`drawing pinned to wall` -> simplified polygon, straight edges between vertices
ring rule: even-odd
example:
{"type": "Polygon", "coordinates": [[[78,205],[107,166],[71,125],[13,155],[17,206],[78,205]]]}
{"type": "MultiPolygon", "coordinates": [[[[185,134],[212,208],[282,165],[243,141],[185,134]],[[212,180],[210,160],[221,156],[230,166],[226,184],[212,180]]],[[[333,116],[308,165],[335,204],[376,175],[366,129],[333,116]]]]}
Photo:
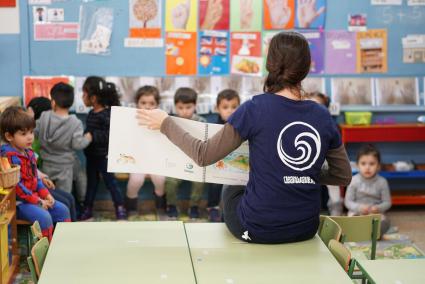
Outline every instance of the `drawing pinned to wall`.
{"type": "Polygon", "coordinates": [[[279,29],[290,29],[294,28],[295,16],[295,0],[263,0],[264,10],[263,9],[264,15],[263,13],[264,21],[264,29],[268,30],[279,29]]]}
{"type": "Polygon", "coordinates": [[[166,19],[165,17],[166,24],[166,31],[185,31],[196,32],[197,28],[197,15],[198,11],[197,6],[198,0],[166,0],[166,19]]]}
{"type": "Polygon", "coordinates": [[[325,78],[315,77],[307,77],[301,83],[303,91],[304,91],[307,93],[318,92],[322,93],[326,93],[325,78]]]}
{"type": "Polygon", "coordinates": [[[367,29],[367,15],[365,14],[349,14],[348,17],[348,30],[351,31],[366,31],[367,29]]]}
{"type": "Polygon", "coordinates": [[[407,35],[406,37],[402,38],[403,54],[403,62],[406,63],[425,63],[425,35],[407,35]]]}
{"type": "Polygon", "coordinates": [[[212,74],[219,74],[224,75],[229,73],[229,60],[230,56],[229,41],[229,33],[220,31],[200,31],[199,52],[199,74],[205,75],[212,74]]]}
{"type": "Polygon", "coordinates": [[[129,38],[125,39],[126,46],[137,47],[159,47],[163,46],[163,39],[161,38],[162,18],[162,0],[129,0],[129,38]]]}
{"type": "Polygon", "coordinates": [[[263,73],[266,74],[267,74],[266,65],[267,58],[269,45],[271,40],[275,35],[279,33],[279,31],[264,31],[262,35],[262,52],[264,60],[263,61],[263,73]]]}
{"type": "Polygon", "coordinates": [[[239,74],[261,76],[262,72],[262,60],[263,60],[261,52],[261,32],[236,32],[231,34],[231,73],[235,74],[239,74]]]}
{"type": "Polygon", "coordinates": [[[300,33],[308,40],[311,56],[311,65],[310,74],[324,74],[324,48],[325,50],[324,33],[321,31],[300,31],[300,33]]]}
{"type": "Polygon", "coordinates": [[[331,84],[332,102],[338,103],[342,106],[353,105],[366,105],[370,106],[374,105],[374,95],[373,80],[370,78],[331,78],[331,84]]]}
{"type": "Polygon", "coordinates": [[[263,10],[262,2],[258,0],[234,0],[230,2],[231,11],[230,26],[232,31],[261,31],[262,27],[262,8],[263,10]]]}
{"type": "Polygon", "coordinates": [[[138,88],[142,86],[141,77],[118,77],[112,76],[110,77],[105,77],[105,80],[108,82],[114,83],[120,96],[120,100],[122,101],[124,105],[129,106],[134,106],[134,100],[135,94],[138,88]]]}
{"type": "Polygon", "coordinates": [[[240,94],[243,92],[242,85],[243,76],[236,76],[232,75],[224,77],[220,76],[212,76],[211,79],[211,93],[216,95],[221,91],[225,89],[231,89],[236,91],[240,94]]]}
{"type": "Polygon", "coordinates": [[[229,19],[230,13],[229,0],[200,0],[199,3],[200,7],[199,8],[200,11],[199,16],[199,26],[201,30],[229,30],[229,19]]]}
{"type": "Polygon", "coordinates": [[[34,76],[25,76],[24,79],[24,105],[27,106],[31,99],[38,97],[45,97],[50,99],[50,91],[52,87],[56,84],[61,82],[66,83],[70,83],[70,77],[59,77],[61,76],[56,77],[34,76]]]}
{"type": "Polygon", "coordinates": [[[78,23],[64,22],[58,22],[56,23],[52,23],[34,24],[34,41],[47,41],[68,40],[78,40],[78,33],[79,25],[78,23]]]}
{"type": "Polygon", "coordinates": [[[244,76],[242,79],[242,89],[240,94],[242,102],[252,98],[253,96],[258,95],[264,93],[263,88],[265,79],[264,77],[260,77],[244,76]]]}
{"type": "Polygon", "coordinates": [[[50,22],[63,22],[64,20],[64,9],[62,8],[54,8],[50,9],[47,9],[47,20],[50,22]]]}
{"type": "Polygon", "coordinates": [[[43,6],[33,6],[33,22],[34,24],[45,23],[47,22],[47,7],[43,6]]]}
{"type": "Polygon", "coordinates": [[[377,106],[389,105],[419,105],[419,97],[418,78],[377,78],[376,80],[377,106]]]}
{"type": "Polygon", "coordinates": [[[296,5],[296,18],[295,27],[305,29],[315,29],[324,28],[325,24],[326,10],[326,0],[297,0],[296,5]]]}
{"type": "Polygon", "coordinates": [[[410,6],[425,6],[425,0],[407,0],[407,5],[410,6]]]}
{"type": "Polygon", "coordinates": [[[387,72],[387,30],[370,30],[365,32],[357,32],[357,71],[360,73],[383,73],[387,72]]]}
{"type": "Polygon", "coordinates": [[[89,107],[85,106],[83,99],[83,85],[86,78],[84,77],[75,77],[74,84],[74,93],[75,91],[74,99],[74,103],[73,107],[76,113],[88,113],[91,109],[91,107],[89,107]]]}
{"type": "Polygon", "coordinates": [[[168,32],[166,35],[166,75],[195,75],[197,70],[197,66],[196,53],[197,44],[196,33],[190,32],[168,32]]]}
{"type": "Polygon", "coordinates": [[[112,33],[114,16],[112,8],[87,5],[82,5],[80,8],[80,31],[77,46],[77,53],[82,53],[98,55],[109,55],[111,52],[110,45],[110,41],[112,33]]]}
{"type": "Polygon", "coordinates": [[[325,62],[326,66],[325,69],[327,74],[351,74],[356,73],[356,34],[352,32],[342,31],[327,31],[326,34],[325,62]]]}

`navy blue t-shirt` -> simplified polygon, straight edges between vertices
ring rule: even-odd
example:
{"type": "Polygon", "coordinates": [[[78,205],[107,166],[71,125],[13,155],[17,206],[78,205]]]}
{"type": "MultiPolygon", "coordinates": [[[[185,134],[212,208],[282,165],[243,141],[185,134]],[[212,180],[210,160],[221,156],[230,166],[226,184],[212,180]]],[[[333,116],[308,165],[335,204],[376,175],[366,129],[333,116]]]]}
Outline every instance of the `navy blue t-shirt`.
{"type": "Polygon", "coordinates": [[[254,97],[240,106],[228,121],[237,131],[243,139],[249,141],[250,159],[250,168],[249,179],[246,190],[239,204],[238,213],[240,221],[253,240],[265,242],[277,242],[294,241],[301,236],[312,235],[316,232],[319,222],[320,200],[320,185],[318,179],[328,150],[340,147],[341,143],[340,135],[327,109],[313,101],[295,101],[282,96],[267,93],[254,97]]]}

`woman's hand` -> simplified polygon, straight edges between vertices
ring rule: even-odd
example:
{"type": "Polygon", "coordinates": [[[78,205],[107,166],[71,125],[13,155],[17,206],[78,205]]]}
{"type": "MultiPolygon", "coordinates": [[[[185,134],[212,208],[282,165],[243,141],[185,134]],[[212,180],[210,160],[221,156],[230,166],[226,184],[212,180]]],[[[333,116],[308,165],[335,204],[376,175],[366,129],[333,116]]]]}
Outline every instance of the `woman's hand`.
{"type": "Polygon", "coordinates": [[[139,125],[145,126],[149,129],[154,130],[158,130],[160,129],[163,122],[168,116],[168,114],[164,111],[159,109],[149,110],[139,109],[138,108],[136,117],[138,121],[139,125]]]}

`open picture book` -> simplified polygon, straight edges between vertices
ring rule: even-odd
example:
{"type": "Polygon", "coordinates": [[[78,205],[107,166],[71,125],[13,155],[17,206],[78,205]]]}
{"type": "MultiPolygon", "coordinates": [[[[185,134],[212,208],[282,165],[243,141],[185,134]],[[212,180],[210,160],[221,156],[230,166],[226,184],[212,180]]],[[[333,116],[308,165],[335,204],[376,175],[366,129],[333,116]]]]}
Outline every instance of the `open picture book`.
{"type": "MultiPolygon", "coordinates": [[[[205,167],[198,166],[195,162],[176,146],[164,135],[158,130],[150,130],[146,127],[138,125],[135,108],[119,107],[112,107],[111,114],[108,161],[108,172],[127,173],[139,173],[159,175],[192,181],[233,185],[244,185],[248,182],[249,166],[249,159],[248,142],[244,143],[237,149],[221,160],[212,165],[205,167]]],[[[221,129],[224,125],[198,122],[182,118],[172,117],[177,124],[196,138],[205,141],[210,138],[221,129]]]]}

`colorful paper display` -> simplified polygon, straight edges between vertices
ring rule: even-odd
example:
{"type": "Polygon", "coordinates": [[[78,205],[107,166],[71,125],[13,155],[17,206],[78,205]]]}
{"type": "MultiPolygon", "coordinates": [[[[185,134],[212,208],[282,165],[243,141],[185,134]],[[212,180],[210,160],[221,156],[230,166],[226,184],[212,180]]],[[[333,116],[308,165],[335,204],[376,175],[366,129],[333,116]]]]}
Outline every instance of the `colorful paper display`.
{"type": "Polygon", "coordinates": [[[230,25],[232,31],[261,31],[262,27],[262,16],[263,6],[261,1],[257,0],[234,0],[230,2],[231,8],[231,16],[230,25]]]}
{"type": "Polygon", "coordinates": [[[223,75],[229,73],[229,62],[230,58],[229,37],[229,32],[209,31],[200,32],[198,64],[199,64],[198,70],[200,75],[223,75]]]}
{"type": "Polygon", "coordinates": [[[197,19],[198,9],[197,0],[165,0],[166,6],[166,15],[165,19],[166,23],[166,31],[180,31],[197,32],[197,19]]]}
{"type": "Polygon", "coordinates": [[[229,30],[229,24],[230,18],[229,20],[230,13],[229,0],[200,0],[199,3],[200,7],[199,8],[200,11],[199,16],[199,26],[201,30],[229,30]]]}
{"type": "Polygon", "coordinates": [[[340,30],[342,31],[330,31],[326,32],[326,47],[325,51],[326,67],[325,69],[327,74],[351,74],[356,73],[356,34],[351,32],[340,30]]]}
{"type": "Polygon", "coordinates": [[[324,39],[324,33],[320,31],[300,31],[308,41],[311,55],[311,65],[310,74],[324,74],[324,50],[325,46],[324,39]]]}
{"type": "Polygon", "coordinates": [[[129,3],[129,36],[133,38],[161,38],[162,16],[162,0],[130,0],[129,3]]]}
{"type": "Polygon", "coordinates": [[[231,73],[235,74],[254,75],[260,76],[262,74],[262,70],[263,60],[261,50],[261,32],[235,32],[231,34],[231,73]]]}
{"type": "Polygon", "coordinates": [[[285,29],[290,29],[294,28],[295,16],[295,0],[263,0],[264,10],[263,9],[264,15],[264,30],[285,29]]]}
{"type": "Polygon", "coordinates": [[[192,32],[168,32],[166,36],[166,75],[195,75],[197,70],[197,63],[196,56],[197,42],[196,33],[192,32]]]}
{"type": "Polygon", "coordinates": [[[56,84],[61,82],[65,83],[69,83],[70,81],[69,77],[33,77],[29,76],[24,78],[24,105],[27,106],[30,101],[34,98],[39,97],[45,97],[50,99],[50,91],[52,87],[56,84]]]}
{"type": "Polygon", "coordinates": [[[362,73],[383,73],[387,72],[387,30],[370,30],[365,32],[357,32],[357,72],[362,73]]]}
{"type": "Polygon", "coordinates": [[[296,0],[296,20],[295,27],[303,29],[315,29],[324,28],[325,24],[326,6],[326,0],[296,0]]]}

